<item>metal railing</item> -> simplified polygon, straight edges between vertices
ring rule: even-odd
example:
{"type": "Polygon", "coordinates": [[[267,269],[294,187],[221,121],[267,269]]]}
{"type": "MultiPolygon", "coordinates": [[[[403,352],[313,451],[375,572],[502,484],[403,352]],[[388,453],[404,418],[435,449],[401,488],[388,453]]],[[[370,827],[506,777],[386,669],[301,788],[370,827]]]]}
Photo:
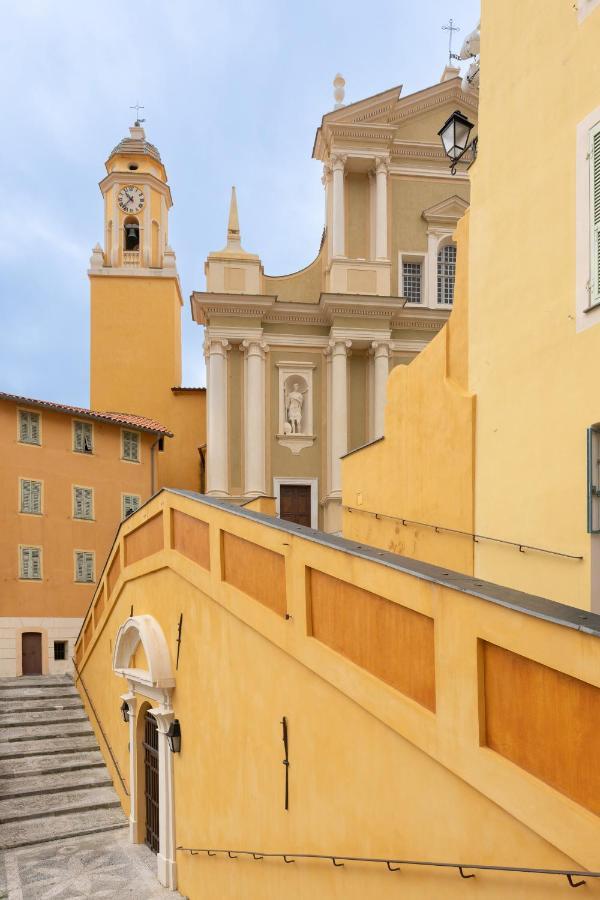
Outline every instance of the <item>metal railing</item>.
{"type": "Polygon", "coordinates": [[[405,526],[410,525],[432,529],[437,532],[444,532],[469,537],[474,543],[485,541],[497,543],[518,548],[520,552],[532,551],[575,560],[582,560],[583,556],[548,549],[520,542],[497,538],[481,534],[469,532],[449,527],[414,520],[404,517],[378,512],[364,508],[345,505],[342,508],[351,513],[357,512],[370,515],[377,519],[386,519],[398,522],[405,526]]]}
{"type": "Polygon", "coordinates": [[[452,869],[457,871],[463,879],[475,878],[474,871],[465,874],[465,870],[486,871],[565,877],[570,887],[576,888],[585,884],[585,878],[600,878],[600,872],[568,869],[553,869],[449,862],[386,858],[361,857],[326,854],[267,852],[252,850],[205,848],[192,848],[179,846],[175,849],[195,855],[205,853],[209,856],[225,855],[230,859],[235,859],[240,856],[252,856],[255,861],[265,858],[278,858],[289,864],[304,859],[318,859],[328,861],[337,867],[342,867],[347,862],[372,863],[385,865],[390,872],[399,871],[402,866],[428,867],[452,869]]]}
{"type": "Polygon", "coordinates": [[[79,680],[82,686],[103,738],[118,776],[125,795],[129,797],[129,792],[126,785],[117,762],[105,732],[100,719],[89,694],[82,676],[77,666],[75,659],[72,658],[73,665],[77,676],[75,683],[79,680]]]}

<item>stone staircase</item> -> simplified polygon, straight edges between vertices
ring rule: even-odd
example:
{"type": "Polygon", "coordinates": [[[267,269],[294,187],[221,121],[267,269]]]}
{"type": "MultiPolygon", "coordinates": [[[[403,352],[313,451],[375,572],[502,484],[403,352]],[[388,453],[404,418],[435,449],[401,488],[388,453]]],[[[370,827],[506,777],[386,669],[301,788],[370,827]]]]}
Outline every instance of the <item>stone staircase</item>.
{"type": "Polygon", "coordinates": [[[127,823],[79,695],[70,676],[0,678],[0,851],[67,838],[126,828],[127,823]]]}

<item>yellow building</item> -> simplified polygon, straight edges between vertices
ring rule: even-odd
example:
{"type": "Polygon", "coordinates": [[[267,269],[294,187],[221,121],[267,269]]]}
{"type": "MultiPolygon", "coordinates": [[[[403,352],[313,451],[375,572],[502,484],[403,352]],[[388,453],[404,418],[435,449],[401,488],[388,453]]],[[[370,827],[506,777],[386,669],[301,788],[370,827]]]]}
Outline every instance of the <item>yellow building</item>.
{"type": "Polygon", "coordinates": [[[344,464],[345,535],[585,609],[600,610],[600,441],[600,400],[595,385],[600,349],[599,224],[600,192],[600,73],[596,51],[600,30],[600,13],[594,0],[546,6],[543,16],[531,0],[519,5],[518,20],[536,27],[508,27],[514,3],[483,3],[478,157],[471,169],[472,208],[459,233],[459,269],[455,309],[448,326],[409,369],[394,370],[389,380],[385,440],[347,458],[344,464]],[[527,59],[527,65],[505,66],[508,58],[527,59]],[[561,61],[561,78],[556,80],[557,59],[561,61]]]}
{"type": "Polygon", "coordinates": [[[243,249],[235,190],[232,195],[226,247],[207,256],[206,291],[192,294],[194,320],[204,326],[208,384],[207,413],[208,472],[206,493],[237,500],[272,494],[281,517],[330,532],[341,531],[341,455],[382,434],[387,376],[391,368],[408,365],[443,327],[453,306],[456,248],[451,235],[469,204],[469,178],[465,171],[451,177],[437,134],[439,122],[457,108],[476,121],[477,93],[463,90],[458,69],[446,66],[440,82],[404,97],[399,86],[328,112],[316,132],[313,157],[323,163],[325,227],[317,257],[297,273],[275,277],[265,274],[260,257],[243,249]]]}
{"type": "Polygon", "coordinates": [[[0,393],[0,437],[2,444],[0,475],[0,557],[3,563],[0,584],[0,677],[27,674],[58,674],[72,670],[71,661],[75,640],[118,524],[145,502],[156,491],[156,471],[167,429],[150,419],[118,413],[110,414],[0,393]]]}
{"type": "Polygon", "coordinates": [[[204,490],[205,430],[205,389],[181,387],[181,315],[182,297],[175,256],[168,242],[168,216],[172,200],[166,172],[157,149],[146,140],[144,130],[139,121],[130,129],[130,135],[115,146],[106,163],[107,176],[100,182],[104,205],[104,249],[98,244],[93,250],[89,270],[91,301],[91,348],[90,403],[93,408],[104,410],[124,409],[164,422],[174,435],[160,460],[156,484],[198,490],[204,490]]]}

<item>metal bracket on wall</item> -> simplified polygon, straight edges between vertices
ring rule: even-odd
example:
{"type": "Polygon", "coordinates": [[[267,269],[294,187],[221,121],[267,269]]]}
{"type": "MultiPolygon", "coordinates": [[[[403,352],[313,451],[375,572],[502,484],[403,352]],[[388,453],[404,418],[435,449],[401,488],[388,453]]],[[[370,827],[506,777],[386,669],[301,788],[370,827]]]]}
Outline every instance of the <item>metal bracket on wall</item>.
{"type": "Polygon", "coordinates": [[[178,629],[178,634],[176,642],[177,643],[176,664],[176,671],[178,668],[179,659],[180,651],[181,637],[182,631],[182,624],[183,614],[181,613],[179,618],[178,629]]]}

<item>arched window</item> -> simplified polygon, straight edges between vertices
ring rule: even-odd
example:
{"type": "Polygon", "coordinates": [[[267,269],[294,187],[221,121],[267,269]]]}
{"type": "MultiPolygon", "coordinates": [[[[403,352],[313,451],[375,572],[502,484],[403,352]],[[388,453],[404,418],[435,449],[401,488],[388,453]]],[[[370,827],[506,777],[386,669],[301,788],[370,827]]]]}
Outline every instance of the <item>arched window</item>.
{"type": "Polygon", "coordinates": [[[451,305],[454,299],[454,293],[456,262],[456,245],[452,244],[446,244],[439,250],[437,258],[437,303],[451,305]]]}
{"type": "Polygon", "coordinates": [[[133,251],[139,251],[139,225],[138,221],[135,217],[129,216],[124,220],[124,250],[128,252],[133,251]]]}

